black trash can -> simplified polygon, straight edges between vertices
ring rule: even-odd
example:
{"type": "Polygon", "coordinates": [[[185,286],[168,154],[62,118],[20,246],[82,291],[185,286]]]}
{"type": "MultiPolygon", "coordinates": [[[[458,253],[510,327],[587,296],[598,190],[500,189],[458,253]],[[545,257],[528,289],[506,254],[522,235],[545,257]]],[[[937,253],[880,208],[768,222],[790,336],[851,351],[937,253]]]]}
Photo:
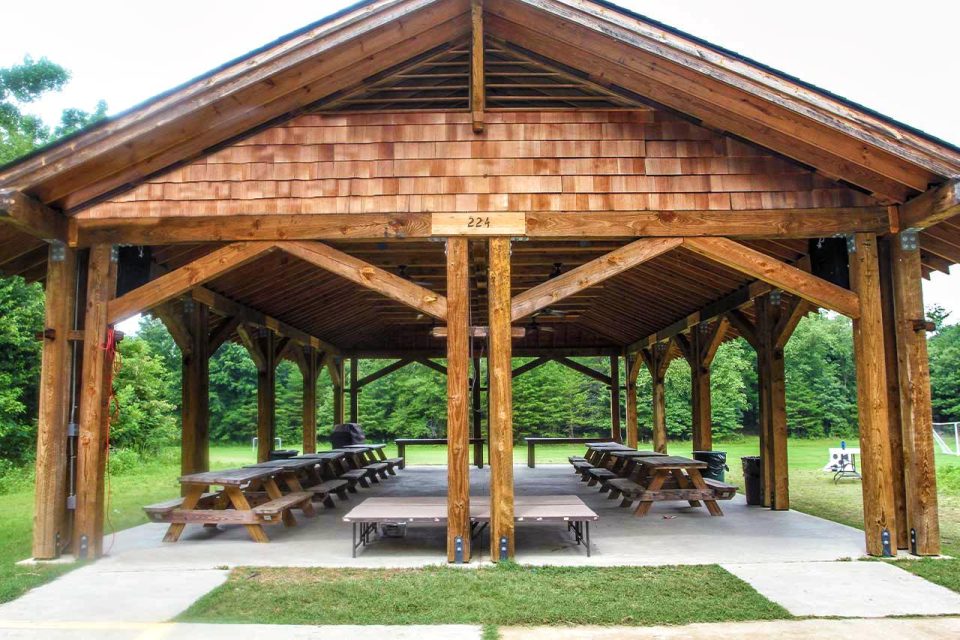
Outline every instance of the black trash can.
{"type": "Polygon", "coordinates": [[[742,461],[746,499],[747,504],[753,506],[762,506],[762,477],[761,456],[743,456],[742,461]]]}
{"type": "Polygon", "coordinates": [[[269,453],[269,460],[280,460],[289,459],[295,457],[299,454],[299,450],[274,450],[269,453]]]}
{"type": "Polygon", "coordinates": [[[707,468],[701,470],[702,477],[709,478],[723,483],[725,476],[725,471],[729,470],[726,464],[726,452],[716,451],[693,451],[693,459],[707,463],[707,468]]]}

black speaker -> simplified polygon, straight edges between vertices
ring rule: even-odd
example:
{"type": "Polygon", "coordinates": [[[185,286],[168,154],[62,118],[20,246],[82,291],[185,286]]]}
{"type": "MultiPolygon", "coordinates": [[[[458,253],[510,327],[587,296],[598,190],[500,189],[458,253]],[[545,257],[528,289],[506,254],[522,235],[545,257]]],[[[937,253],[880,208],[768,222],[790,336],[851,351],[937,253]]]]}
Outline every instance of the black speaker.
{"type": "Polygon", "coordinates": [[[151,251],[150,247],[134,247],[124,246],[119,248],[117,280],[117,296],[121,296],[148,283],[150,279],[151,251]]]}
{"type": "Polygon", "coordinates": [[[809,240],[809,252],[811,264],[811,271],[813,275],[845,288],[850,288],[850,283],[848,261],[847,242],[845,238],[821,238],[809,240]]]}

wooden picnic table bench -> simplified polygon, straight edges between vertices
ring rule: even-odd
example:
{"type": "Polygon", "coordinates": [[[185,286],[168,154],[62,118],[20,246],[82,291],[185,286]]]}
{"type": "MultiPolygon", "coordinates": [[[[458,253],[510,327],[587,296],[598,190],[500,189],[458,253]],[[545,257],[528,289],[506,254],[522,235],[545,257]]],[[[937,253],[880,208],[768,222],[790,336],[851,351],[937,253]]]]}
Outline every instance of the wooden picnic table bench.
{"type": "Polygon", "coordinates": [[[595,437],[527,437],[523,439],[527,443],[528,455],[527,466],[530,468],[535,468],[535,448],[537,445],[558,444],[580,444],[595,443],[599,440],[595,437]]]}
{"type": "MultiPolygon", "coordinates": [[[[445,524],[447,520],[447,496],[422,496],[420,497],[368,498],[344,516],[343,521],[352,523],[352,554],[356,558],[357,549],[370,543],[381,524],[415,524],[420,523],[445,524]]],[[[573,532],[576,543],[585,545],[588,557],[591,552],[590,545],[589,522],[598,520],[599,516],[587,507],[578,496],[517,496],[514,505],[514,518],[516,522],[565,522],[573,532]]],[[[471,534],[479,533],[489,522],[491,516],[489,495],[470,498],[471,534]]]]}
{"type": "Polygon", "coordinates": [[[270,468],[277,469],[280,473],[279,477],[284,481],[290,491],[296,493],[305,491],[312,493],[315,499],[320,499],[327,508],[336,507],[331,494],[335,493],[343,500],[348,500],[347,489],[349,482],[343,479],[334,479],[324,480],[318,468],[324,462],[318,458],[295,457],[268,461],[249,466],[248,468],[270,468]]]}
{"type": "MultiPolygon", "coordinates": [[[[448,445],[448,438],[401,438],[394,441],[398,450],[398,455],[403,461],[400,465],[400,469],[404,469],[406,457],[405,450],[407,446],[448,445]]],[[[479,468],[483,468],[484,462],[483,447],[487,442],[485,438],[469,438],[469,443],[474,446],[474,464],[479,468]]]]}
{"type": "Polygon", "coordinates": [[[365,469],[368,472],[367,477],[372,483],[379,483],[380,479],[387,479],[392,470],[390,463],[380,461],[375,453],[375,446],[369,445],[348,445],[342,448],[348,454],[346,459],[352,461],[355,468],[365,469]]]}
{"type": "Polygon", "coordinates": [[[699,507],[702,501],[712,516],[722,516],[723,513],[716,500],[731,499],[736,491],[736,487],[715,481],[706,482],[699,471],[708,465],[702,461],[676,456],[658,456],[635,458],[636,466],[630,477],[609,480],[612,497],[622,494],[624,499],[620,506],[629,506],[635,501],[640,501],[634,513],[638,517],[644,516],[656,501],[687,501],[692,507],[699,507]]]}
{"type": "Polygon", "coordinates": [[[178,480],[186,489],[186,494],[177,506],[175,500],[145,507],[145,511],[156,521],[171,523],[164,537],[165,542],[177,542],[187,524],[202,524],[208,527],[214,527],[221,524],[237,524],[245,526],[251,538],[256,542],[270,542],[261,525],[282,523],[286,526],[294,526],[296,522],[290,510],[299,506],[309,518],[315,514],[311,505],[312,493],[302,491],[283,494],[275,480],[280,471],[271,467],[260,467],[196,473],[183,476],[178,480]],[[257,489],[264,487],[267,499],[253,506],[244,491],[257,489]],[[223,488],[221,492],[211,493],[207,491],[210,486],[219,486],[223,488]]]}
{"type": "Polygon", "coordinates": [[[404,464],[403,456],[399,456],[394,458],[387,458],[385,452],[386,444],[379,443],[375,444],[353,445],[348,445],[342,448],[348,449],[365,447],[368,454],[368,459],[372,462],[377,462],[386,463],[388,466],[387,470],[390,475],[396,475],[395,469],[402,469],[404,464]]]}

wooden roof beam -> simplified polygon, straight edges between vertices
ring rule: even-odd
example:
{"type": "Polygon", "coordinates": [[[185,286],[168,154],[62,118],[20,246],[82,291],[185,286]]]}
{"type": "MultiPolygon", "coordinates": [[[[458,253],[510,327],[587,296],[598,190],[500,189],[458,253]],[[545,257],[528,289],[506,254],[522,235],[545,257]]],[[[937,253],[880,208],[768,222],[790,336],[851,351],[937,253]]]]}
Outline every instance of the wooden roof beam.
{"type": "Polygon", "coordinates": [[[905,229],[924,229],[960,214],[960,178],[955,178],[942,185],[931,189],[903,204],[900,208],[900,228],[905,229]]]}
{"type": "Polygon", "coordinates": [[[769,256],[735,241],[724,238],[688,238],[683,240],[684,248],[733,269],[761,280],[821,307],[829,309],[853,319],[859,318],[860,313],[859,302],[857,294],[769,256]]]}
{"type": "Polygon", "coordinates": [[[486,107],[486,91],[484,71],[485,66],[484,61],[485,52],[484,43],[484,33],[483,0],[471,0],[471,70],[470,93],[470,105],[474,133],[480,134],[484,132],[484,114],[486,107]]]}
{"type": "Polygon", "coordinates": [[[163,275],[124,295],[109,301],[107,316],[108,324],[114,324],[146,311],[186,293],[190,290],[254,260],[274,250],[276,245],[269,242],[248,242],[231,244],[216,250],[186,265],[163,275]]]}
{"type": "Polygon", "coordinates": [[[57,241],[66,242],[67,238],[68,225],[67,218],[61,213],[49,207],[33,198],[16,190],[0,190],[0,223],[6,223],[25,233],[46,241],[57,241]]]}
{"type": "Polygon", "coordinates": [[[447,301],[445,297],[392,273],[319,242],[300,242],[278,242],[277,247],[291,255],[322,269],[343,277],[361,286],[379,293],[389,298],[418,310],[431,317],[441,320],[446,320],[447,312],[447,301]]]}
{"type": "Polygon", "coordinates": [[[643,238],[591,261],[519,294],[512,299],[512,320],[516,322],[561,300],[602,282],[618,274],[670,251],[682,244],[683,240],[676,238],[643,238]]]}

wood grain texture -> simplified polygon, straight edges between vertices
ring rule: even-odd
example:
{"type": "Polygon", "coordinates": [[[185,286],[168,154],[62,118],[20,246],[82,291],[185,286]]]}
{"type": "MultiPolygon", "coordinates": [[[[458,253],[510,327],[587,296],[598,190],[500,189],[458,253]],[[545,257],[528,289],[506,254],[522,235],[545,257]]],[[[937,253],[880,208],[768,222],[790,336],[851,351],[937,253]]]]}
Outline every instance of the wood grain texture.
{"type": "Polygon", "coordinates": [[[916,532],[916,554],[921,555],[938,555],[940,551],[940,540],[933,439],[929,364],[926,335],[916,329],[916,321],[925,319],[921,282],[920,251],[904,249],[896,235],[891,242],[891,256],[898,366],[906,496],[906,511],[908,527],[916,532]]]}
{"type": "Polygon", "coordinates": [[[317,452],[317,385],[318,381],[321,355],[314,349],[308,347],[303,350],[303,363],[301,367],[301,373],[303,381],[303,453],[308,454],[317,452]]]}
{"type": "Polygon", "coordinates": [[[447,302],[445,297],[394,274],[318,242],[284,242],[276,244],[278,248],[313,265],[329,271],[420,311],[431,317],[441,320],[446,320],[447,302]]]}
{"type": "Polygon", "coordinates": [[[106,426],[107,416],[107,401],[110,391],[105,383],[106,373],[106,342],[108,323],[108,302],[116,290],[116,264],[111,261],[111,247],[105,245],[92,248],[89,255],[83,347],[76,482],[77,505],[74,517],[73,540],[74,553],[79,558],[95,558],[101,556],[104,509],[104,476],[108,446],[106,426]]]}
{"type": "Polygon", "coordinates": [[[61,213],[54,210],[37,200],[18,191],[6,190],[0,190],[0,224],[9,224],[26,233],[43,240],[56,240],[64,242],[67,240],[67,218],[61,213]]]}
{"type": "Polygon", "coordinates": [[[851,318],[858,318],[859,312],[856,294],[848,290],[821,279],[797,268],[783,263],[734,241],[722,238],[689,238],[683,240],[683,246],[687,249],[775,286],[820,306],[851,318]]]}
{"type": "Polygon", "coordinates": [[[507,557],[514,557],[514,534],[513,437],[511,316],[511,275],[510,240],[506,238],[490,238],[489,243],[489,271],[488,280],[490,338],[488,362],[489,378],[489,412],[491,520],[490,524],[491,557],[500,560],[500,540],[505,537],[507,544],[507,557]]]}
{"type": "Polygon", "coordinates": [[[45,337],[42,348],[37,435],[36,476],[34,500],[32,556],[37,559],[53,559],[59,557],[62,546],[68,543],[66,503],[67,483],[67,426],[72,395],[70,385],[71,356],[74,348],[69,341],[69,332],[73,327],[76,308],[77,258],[75,250],[65,249],[64,260],[53,260],[55,249],[51,248],[45,290],[45,310],[44,329],[53,331],[52,337],[45,337]]]}
{"type": "Polygon", "coordinates": [[[657,257],[681,245],[683,240],[672,239],[641,239],[551,279],[516,296],[512,302],[513,321],[519,320],[583,290],[600,283],[631,268],[657,257]]]}
{"type": "Polygon", "coordinates": [[[922,194],[904,203],[900,209],[900,228],[905,229],[924,229],[955,216],[960,212],[960,179],[954,178],[940,186],[927,190],[922,194]]]}
{"type": "Polygon", "coordinates": [[[222,274],[246,264],[275,249],[274,243],[251,242],[232,244],[216,250],[179,269],[166,274],[120,297],[110,301],[108,311],[108,322],[117,323],[177,297],[213,279],[222,274]]]}
{"type": "Polygon", "coordinates": [[[626,355],[626,399],[625,403],[626,433],[626,443],[628,447],[637,448],[639,440],[637,385],[637,381],[641,365],[643,361],[642,357],[635,353],[626,355]]]}
{"type": "Polygon", "coordinates": [[[463,562],[469,562],[471,556],[470,495],[469,467],[470,431],[470,313],[469,244],[466,238],[450,238],[447,242],[447,293],[448,305],[447,328],[447,437],[448,441],[447,540],[447,560],[452,563],[456,558],[456,547],[458,537],[463,548],[462,557],[463,562]]]}
{"type": "Polygon", "coordinates": [[[850,257],[851,285],[859,296],[860,317],[854,320],[854,350],[857,369],[857,382],[860,428],[861,468],[867,553],[876,556],[883,555],[882,533],[889,532],[893,546],[897,540],[894,495],[891,477],[891,457],[888,418],[888,403],[878,256],[876,236],[858,233],[855,238],[856,250],[850,257]]]}
{"type": "Polygon", "coordinates": [[[194,303],[190,309],[185,309],[183,315],[189,332],[190,348],[182,357],[181,400],[181,419],[182,425],[181,448],[181,475],[209,471],[209,357],[209,310],[205,305],[194,303]]]}

